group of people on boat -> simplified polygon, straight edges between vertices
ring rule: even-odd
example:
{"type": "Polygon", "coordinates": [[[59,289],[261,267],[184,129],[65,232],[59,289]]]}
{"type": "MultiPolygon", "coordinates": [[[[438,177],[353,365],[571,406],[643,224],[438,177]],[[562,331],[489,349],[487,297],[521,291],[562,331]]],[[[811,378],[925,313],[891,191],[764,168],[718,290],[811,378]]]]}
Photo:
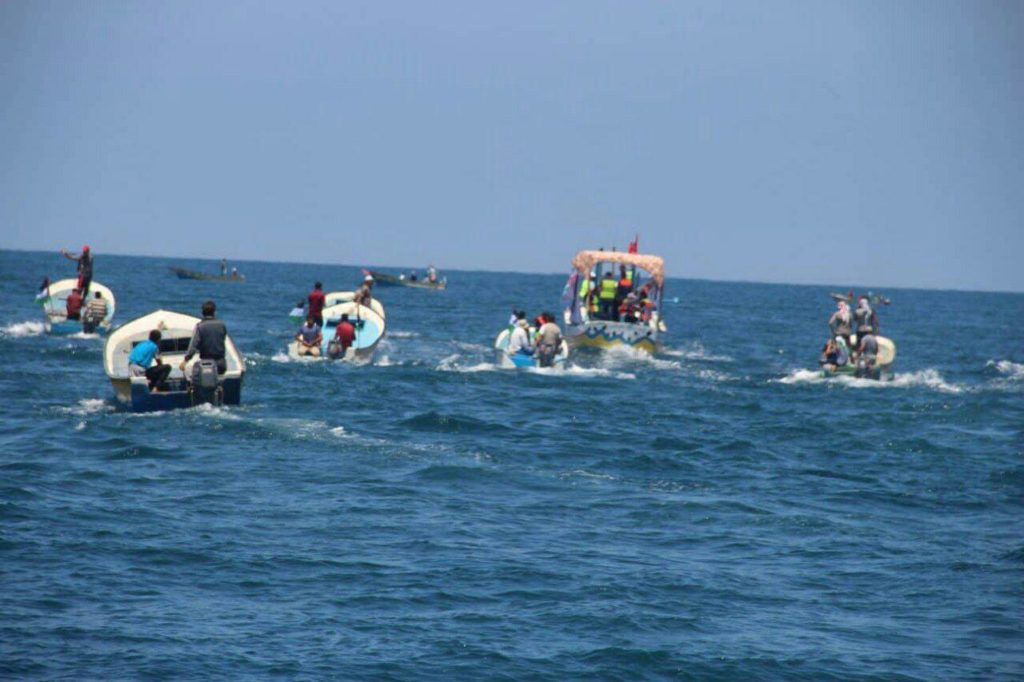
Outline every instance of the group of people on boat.
{"type": "MultiPolygon", "coordinates": [[[[317,281],[307,298],[308,310],[305,320],[295,336],[297,354],[301,356],[322,357],[323,330],[323,310],[326,304],[326,295],[323,290],[322,282],[317,281]]],[[[335,333],[328,345],[328,352],[331,357],[343,357],[355,341],[356,324],[351,321],[349,314],[343,313],[335,328],[335,333]]],[[[366,275],[362,283],[353,296],[352,301],[358,305],[369,306],[373,298],[372,290],[375,279],[370,275],[366,275]]],[[[301,301],[296,305],[296,310],[303,308],[303,302],[301,301]]]]}
{"type": "MultiPolygon", "coordinates": [[[[228,277],[228,264],[226,260],[222,258],[220,262],[220,273],[221,277],[228,277]]],[[[241,278],[236,267],[232,267],[231,270],[230,277],[234,279],[241,278]]]]}
{"type": "Polygon", "coordinates": [[[86,302],[79,287],[75,287],[65,300],[66,312],[66,320],[71,321],[82,321],[83,333],[94,333],[97,327],[107,316],[109,309],[107,301],[104,299],[101,291],[95,291],[93,297],[86,302]]]}
{"type": "MultiPolygon", "coordinates": [[[[200,361],[210,361],[215,365],[217,374],[222,375],[227,371],[226,350],[228,333],[225,323],[216,317],[216,303],[209,299],[201,305],[202,318],[196,325],[184,358],[178,367],[183,373],[189,361],[198,354],[200,361]]],[[[160,329],[154,329],[149,332],[148,339],[135,345],[128,358],[130,376],[146,377],[151,392],[158,392],[164,390],[164,385],[172,370],[171,366],[162,361],[159,347],[162,336],[160,329]]]]}
{"type": "MultiPolygon", "coordinates": [[[[426,270],[426,274],[425,281],[429,283],[433,284],[438,282],[438,274],[436,268],[431,264],[426,270]]],[[[407,280],[413,282],[419,281],[418,275],[416,270],[412,270],[408,276],[403,272],[399,276],[399,280],[407,280]]]]}
{"type": "Polygon", "coordinates": [[[536,357],[540,367],[550,367],[554,365],[554,359],[558,355],[562,340],[562,330],[555,321],[554,315],[548,312],[542,312],[534,319],[534,335],[530,333],[531,327],[525,311],[513,311],[509,324],[511,329],[507,351],[510,355],[520,354],[536,357]]]}
{"type": "Polygon", "coordinates": [[[851,312],[848,300],[841,298],[837,301],[836,309],[828,321],[830,336],[823,348],[819,364],[824,368],[834,370],[853,363],[859,368],[871,370],[875,365],[879,350],[877,336],[881,331],[878,316],[867,295],[862,295],[857,298],[857,308],[851,312]]]}
{"type": "MultiPolygon", "coordinates": [[[[89,294],[93,278],[94,262],[93,253],[88,245],[84,245],[80,253],[73,253],[64,249],[60,250],[61,255],[76,263],[77,279],[76,284],[65,300],[65,309],[64,313],[66,321],[82,321],[83,333],[94,333],[97,327],[106,317],[110,309],[100,290],[95,291],[91,298],[89,294]]],[[[50,278],[45,278],[41,286],[39,297],[43,299],[49,299],[50,278]]],[[[59,316],[58,311],[51,311],[51,316],[59,316]]]]}
{"type": "Polygon", "coordinates": [[[649,282],[639,287],[635,287],[636,270],[620,264],[618,278],[611,269],[599,279],[596,270],[591,270],[589,278],[583,278],[579,286],[579,298],[585,305],[590,319],[635,323],[645,323],[650,321],[655,305],[652,295],[653,284],[649,282]]]}

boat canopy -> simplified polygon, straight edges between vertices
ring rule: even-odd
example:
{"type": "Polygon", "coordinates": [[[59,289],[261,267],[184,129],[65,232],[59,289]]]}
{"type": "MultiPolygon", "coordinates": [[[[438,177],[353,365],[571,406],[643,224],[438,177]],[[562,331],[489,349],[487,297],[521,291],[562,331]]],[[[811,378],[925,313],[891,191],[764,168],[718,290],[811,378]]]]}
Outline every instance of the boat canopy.
{"type": "Polygon", "coordinates": [[[664,282],[664,260],[659,256],[610,251],[590,250],[585,250],[577,253],[572,262],[573,267],[585,276],[589,274],[598,263],[606,262],[633,265],[642,269],[649,273],[657,286],[661,288],[664,282]]]}

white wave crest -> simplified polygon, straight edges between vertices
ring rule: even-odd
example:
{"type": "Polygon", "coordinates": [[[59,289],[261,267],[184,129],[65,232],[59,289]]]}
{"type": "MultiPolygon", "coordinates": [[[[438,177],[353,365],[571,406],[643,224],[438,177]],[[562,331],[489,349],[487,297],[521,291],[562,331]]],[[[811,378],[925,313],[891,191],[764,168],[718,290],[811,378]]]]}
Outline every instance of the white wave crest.
{"type": "Polygon", "coordinates": [[[834,383],[856,388],[900,388],[921,387],[948,393],[960,393],[967,389],[963,386],[946,382],[938,371],[932,368],[905,373],[896,373],[891,380],[876,380],[846,376],[823,376],[820,370],[798,369],[781,378],[770,380],[774,383],[787,384],[809,384],[834,383]]]}
{"type": "Polygon", "coordinates": [[[618,369],[624,366],[646,365],[661,370],[680,370],[682,367],[681,362],[659,358],[643,350],[623,345],[618,345],[604,349],[601,355],[600,364],[608,369],[618,369]]]}
{"type": "Polygon", "coordinates": [[[625,380],[632,380],[636,379],[636,375],[632,373],[612,370],[600,367],[583,367],[571,364],[563,367],[551,367],[545,368],[535,367],[525,368],[525,371],[537,374],[553,376],[578,377],[607,377],[625,380]]]}
{"type": "Polygon", "coordinates": [[[389,331],[387,332],[387,336],[391,338],[402,339],[417,338],[421,335],[417,332],[407,331],[389,331]]]}
{"type": "Polygon", "coordinates": [[[16,323],[0,328],[0,335],[16,338],[43,335],[45,332],[45,326],[43,322],[37,321],[27,321],[16,323]]]}
{"type": "Polygon", "coordinates": [[[458,353],[443,358],[435,368],[438,371],[468,373],[472,373],[488,371],[494,371],[500,369],[498,365],[488,362],[483,362],[472,365],[465,365],[461,364],[463,357],[458,353]]]}
{"type": "Polygon", "coordinates": [[[1007,360],[990,360],[986,363],[986,367],[994,368],[996,371],[1010,379],[1017,380],[1024,379],[1024,363],[1017,363],[1007,360]]]}
{"type": "Polygon", "coordinates": [[[102,338],[96,333],[90,333],[78,332],[73,334],[68,335],[67,338],[72,339],[89,339],[89,340],[102,338]]]}
{"type": "Polygon", "coordinates": [[[57,412],[78,416],[85,416],[102,412],[108,412],[113,410],[114,406],[110,404],[104,399],[91,398],[79,400],[74,406],[60,406],[55,408],[57,412]]]}
{"type": "Polygon", "coordinates": [[[672,349],[664,349],[661,354],[672,357],[677,357],[689,360],[709,362],[735,362],[732,357],[725,355],[719,355],[708,352],[699,341],[695,341],[682,348],[672,349]]]}

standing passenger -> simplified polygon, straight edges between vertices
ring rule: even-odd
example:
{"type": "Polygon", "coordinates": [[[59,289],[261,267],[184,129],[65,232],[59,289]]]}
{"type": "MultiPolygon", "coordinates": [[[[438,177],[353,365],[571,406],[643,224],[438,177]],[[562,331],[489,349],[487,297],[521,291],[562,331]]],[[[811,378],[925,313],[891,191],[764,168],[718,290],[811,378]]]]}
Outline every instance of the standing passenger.
{"type": "Polygon", "coordinates": [[[322,313],[325,303],[325,295],[322,289],[322,282],[316,281],[314,287],[308,297],[308,314],[311,316],[318,326],[322,327],[323,323],[322,313]]]}

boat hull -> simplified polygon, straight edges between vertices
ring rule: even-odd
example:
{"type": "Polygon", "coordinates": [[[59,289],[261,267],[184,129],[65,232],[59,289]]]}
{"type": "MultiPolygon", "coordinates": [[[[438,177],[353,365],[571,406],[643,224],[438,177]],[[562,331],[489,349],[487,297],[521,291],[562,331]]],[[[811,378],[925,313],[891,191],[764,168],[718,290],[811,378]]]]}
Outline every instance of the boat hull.
{"type": "MultiPolygon", "coordinates": [[[[64,320],[62,321],[49,321],[47,324],[47,330],[50,335],[70,335],[74,334],[85,333],[81,321],[73,321],[64,320]]],[[[105,335],[109,329],[109,325],[101,325],[96,327],[92,333],[101,336],[105,335]]]]}
{"type": "Polygon", "coordinates": [[[443,279],[432,283],[428,280],[413,280],[400,278],[389,274],[370,271],[371,276],[373,276],[375,284],[379,286],[400,286],[410,288],[430,289],[441,290],[446,289],[447,282],[443,279]]]}
{"type": "Polygon", "coordinates": [[[876,337],[878,344],[878,352],[875,364],[871,367],[859,367],[853,362],[835,368],[825,367],[821,368],[821,376],[826,378],[830,377],[845,376],[878,380],[883,380],[892,377],[892,370],[896,355],[896,347],[894,342],[886,337],[876,337]]]}
{"type": "MultiPolygon", "coordinates": [[[[196,403],[184,380],[171,380],[167,382],[168,391],[151,392],[144,378],[112,380],[118,402],[129,411],[137,413],[166,411],[193,407],[196,403]]],[[[238,406],[241,399],[241,377],[223,378],[221,385],[222,395],[221,404],[238,406]]]]}
{"type": "MultiPolygon", "coordinates": [[[[508,346],[511,332],[507,329],[498,334],[494,344],[497,354],[497,360],[499,365],[505,368],[541,368],[540,362],[536,355],[530,355],[522,353],[508,353],[508,346]]],[[[563,338],[558,352],[553,359],[553,367],[565,367],[569,356],[569,345],[563,338]]],[[[531,336],[536,332],[532,327],[530,331],[531,336]]]]}
{"type": "Polygon", "coordinates": [[[651,325],[645,324],[595,320],[576,325],[570,325],[567,330],[567,337],[572,348],[586,348],[609,349],[617,347],[628,347],[654,354],[660,349],[660,331],[651,325]]]}
{"type": "Polygon", "coordinates": [[[233,276],[227,275],[217,275],[201,272],[188,270],[183,268],[173,267],[168,268],[180,279],[207,281],[230,282],[245,282],[244,275],[233,276]]]}

